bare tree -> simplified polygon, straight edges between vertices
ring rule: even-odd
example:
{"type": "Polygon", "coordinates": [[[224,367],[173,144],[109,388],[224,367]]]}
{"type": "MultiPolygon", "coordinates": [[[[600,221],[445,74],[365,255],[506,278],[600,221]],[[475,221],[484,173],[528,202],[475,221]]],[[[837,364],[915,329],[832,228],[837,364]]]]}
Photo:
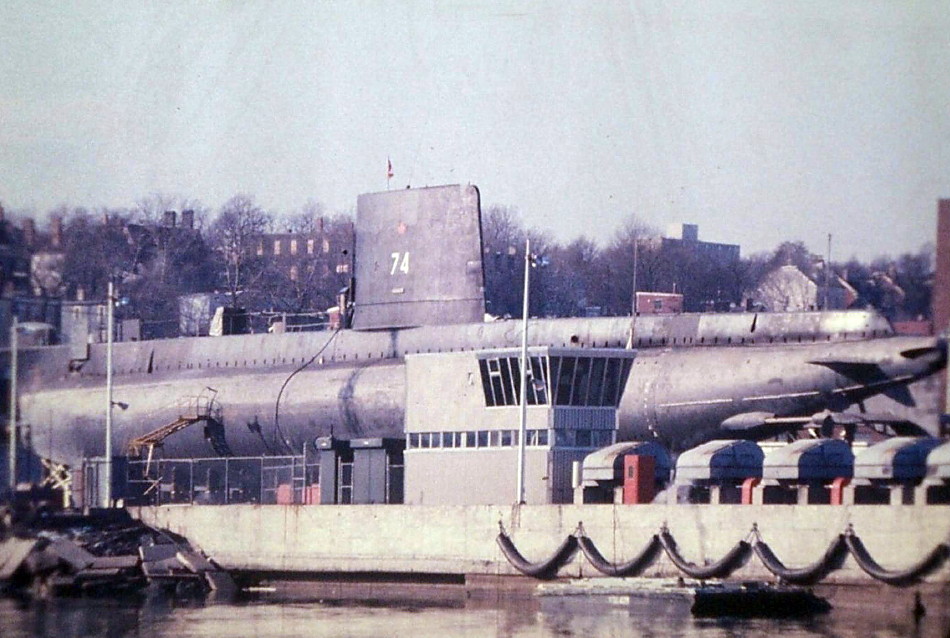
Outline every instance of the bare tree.
{"type": "Polygon", "coordinates": [[[491,205],[482,213],[483,263],[485,282],[485,295],[488,313],[498,316],[520,316],[522,303],[524,245],[526,234],[516,209],[503,206],[491,205]]]}
{"type": "Polygon", "coordinates": [[[609,277],[604,286],[606,294],[602,304],[610,315],[623,315],[632,313],[635,263],[636,254],[636,286],[638,290],[650,290],[655,288],[658,271],[660,265],[658,244],[651,240],[658,235],[657,231],[641,220],[634,214],[630,214],[616,232],[602,255],[609,277]]]}
{"type": "Polygon", "coordinates": [[[323,230],[324,220],[326,213],[324,205],[316,200],[311,199],[304,204],[299,211],[289,216],[286,220],[287,231],[291,233],[311,234],[319,232],[323,230]]]}
{"type": "Polygon", "coordinates": [[[134,274],[135,259],[125,231],[129,215],[127,211],[103,209],[94,214],[83,208],[70,209],[62,207],[53,213],[64,220],[63,245],[63,281],[69,294],[78,297],[96,298],[104,295],[109,278],[128,279],[134,274]]]}
{"type": "Polygon", "coordinates": [[[263,253],[262,237],[272,223],[272,216],[257,205],[251,196],[240,194],[234,196],[223,205],[209,230],[209,239],[212,246],[219,256],[222,279],[230,300],[230,307],[237,307],[239,297],[244,291],[249,291],[262,275],[263,253]]]}
{"type": "Polygon", "coordinates": [[[193,227],[198,230],[203,229],[206,225],[211,211],[199,200],[180,195],[174,195],[163,193],[154,192],[137,200],[131,211],[133,221],[140,224],[157,226],[164,224],[164,215],[166,211],[175,211],[179,213],[186,211],[191,211],[193,215],[193,227]]]}

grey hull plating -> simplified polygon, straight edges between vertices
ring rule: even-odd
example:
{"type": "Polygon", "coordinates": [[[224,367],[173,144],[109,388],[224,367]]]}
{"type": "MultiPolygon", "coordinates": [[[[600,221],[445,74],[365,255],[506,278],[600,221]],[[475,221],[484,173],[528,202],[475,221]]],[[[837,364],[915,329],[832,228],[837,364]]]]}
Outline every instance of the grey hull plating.
{"type": "MultiPolygon", "coordinates": [[[[402,436],[406,379],[405,354],[518,346],[521,332],[521,321],[500,322],[378,331],[349,331],[180,339],[117,344],[115,350],[115,400],[129,405],[128,410],[114,410],[116,450],[123,450],[130,440],[174,420],[189,409],[188,400],[211,388],[216,390],[230,450],[239,455],[283,451],[283,441],[299,452],[304,441],[332,433],[338,437],[402,436]],[[313,362],[286,384],[275,419],[276,396],[291,373],[313,358],[313,362]]],[[[754,411],[803,416],[826,408],[839,409],[867,394],[853,378],[814,361],[824,359],[873,360],[884,376],[906,382],[935,370],[933,360],[904,358],[900,352],[934,345],[934,339],[893,337],[886,320],[869,312],[697,315],[637,318],[631,344],[641,350],[621,403],[620,439],[655,435],[679,447],[704,435],[729,416],[754,411]]],[[[103,453],[105,346],[95,345],[83,361],[70,361],[71,350],[64,346],[21,351],[20,394],[21,422],[28,423],[35,448],[40,455],[74,463],[82,457],[103,453]]],[[[631,318],[533,320],[528,341],[538,345],[622,347],[631,343],[631,318]]],[[[170,456],[203,456],[215,454],[200,425],[183,430],[166,440],[165,453],[170,456]]]]}

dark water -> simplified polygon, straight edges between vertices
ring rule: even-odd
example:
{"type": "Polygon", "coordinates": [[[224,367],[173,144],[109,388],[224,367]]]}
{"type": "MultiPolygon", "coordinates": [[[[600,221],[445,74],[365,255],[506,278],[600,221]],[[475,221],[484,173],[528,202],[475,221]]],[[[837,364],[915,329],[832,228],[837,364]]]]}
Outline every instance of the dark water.
{"type": "Polygon", "coordinates": [[[355,637],[410,636],[446,638],[451,636],[494,637],[634,636],[704,638],[765,636],[866,638],[947,637],[945,619],[925,617],[918,623],[898,613],[891,619],[836,612],[805,620],[729,619],[693,619],[685,603],[664,601],[620,601],[548,600],[488,607],[377,606],[282,602],[182,606],[160,601],[119,602],[104,600],[74,599],[26,603],[0,599],[0,638],[139,637],[143,638],[242,637],[351,636],[355,637]]]}

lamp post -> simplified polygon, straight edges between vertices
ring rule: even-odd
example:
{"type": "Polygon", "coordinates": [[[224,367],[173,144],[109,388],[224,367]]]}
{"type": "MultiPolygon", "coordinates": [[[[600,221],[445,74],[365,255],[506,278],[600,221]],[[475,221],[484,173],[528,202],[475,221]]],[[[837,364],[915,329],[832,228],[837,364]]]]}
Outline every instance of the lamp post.
{"type": "Polygon", "coordinates": [[[110,278],[107,290],[107,318],[106,365],[106,402],[105,440],[104,489],[103,494],[104,506],[109,509],[112,505],[112,410],[114,405],[113,396],[113,345],[114,323],[114,285],[110,278]]]}
{"type": "Polygon", "coordinates": [[[517,496],[516,503],[525,504],[525,464],[526,442],[527,386],[527,369],[528,359],[527,354],[529,303],[529,281],[531,261],[530,246],[530,239],[526,239],[525,250],[523,303],[523,318],[520,369],[521,374],[520,383],[520,410],[518,456],[517,473],[517,496]]]}
{"type": "Polygon", "coordinates": [[[14,315],[11,322],[10,333],[11,365],[10,376],[8,455],[8,468],[9,472],[8,481],[11,497],[16,488],[17,435],[17,399],[18,353],[18,318],[14,315]]]}

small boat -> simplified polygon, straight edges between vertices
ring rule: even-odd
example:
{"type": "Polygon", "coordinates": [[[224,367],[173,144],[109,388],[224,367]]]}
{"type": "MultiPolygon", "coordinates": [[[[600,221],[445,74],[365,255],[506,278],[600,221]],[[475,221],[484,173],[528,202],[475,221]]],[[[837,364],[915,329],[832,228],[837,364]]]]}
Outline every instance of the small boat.
{"type": "Polygon", "coordinates": [[[828,612],[832,607],[827,601],[804,588],[777,586],[761,582],[747,582],[739,584],[702,585],[695,588],[691,613],[699,617],[762,617],[773,618],[806,616],[828,612]]]}

